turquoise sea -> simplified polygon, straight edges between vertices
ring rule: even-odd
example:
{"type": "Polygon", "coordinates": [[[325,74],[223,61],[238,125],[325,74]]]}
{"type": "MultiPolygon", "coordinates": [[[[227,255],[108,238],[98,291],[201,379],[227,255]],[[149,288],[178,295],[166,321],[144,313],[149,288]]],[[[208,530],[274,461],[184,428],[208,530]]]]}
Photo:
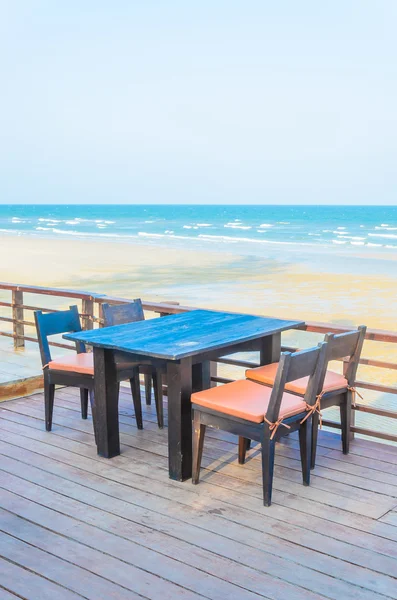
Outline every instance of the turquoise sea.
{"type": "Polygon", "coordinates": [[[183,240],[210,249],[216,244],[224,249],[238,247],[239,252],[261,253],[259,249],[274,246],[304,247],[311,250],[323,248],[345,250],[377,250],[388,253],[397,251],[397,206],[278,206],[236,205],[230,206],[177,205],[0,205],[0,234],[88,238],[127,241],[165,242],[171,245],[183,240]]]}

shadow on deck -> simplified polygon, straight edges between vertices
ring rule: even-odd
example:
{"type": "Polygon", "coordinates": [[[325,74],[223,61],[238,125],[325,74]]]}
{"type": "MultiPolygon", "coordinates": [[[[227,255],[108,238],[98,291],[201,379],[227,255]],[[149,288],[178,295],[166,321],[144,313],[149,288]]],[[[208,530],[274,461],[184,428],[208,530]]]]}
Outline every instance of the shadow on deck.
{"type": "Polygon", "coordinates": [[[91,419],[81,420],[79,391],[63,388],[56,393],[53,432],[44,432],[42,393],[0,404],[0,599],[23,598],[30,600],[89,598],[93,600],[149,598],[154,600],[177,599],[250,600],[257,598],[300,600],[323,598],[373,600],[397,597],[397,448],[359,439],[353,442],[349,457],[341,455],[339,435],[321,432],[317,466],[309,489],[302,486],[297,439],[293,437],[277,447],[273,507],[263,508],[258,450],[254,447],[245,466],[236,464],[236,439],[222,432],[208,431],[204,451],[202,481],[198,486],[168,480],[167,429],[157,429],[154,407],[144,407],[144,431],[136,430],[130,394],[122,388],[120,408],[122,455],[107,461],[96,455],[91,419]]]}

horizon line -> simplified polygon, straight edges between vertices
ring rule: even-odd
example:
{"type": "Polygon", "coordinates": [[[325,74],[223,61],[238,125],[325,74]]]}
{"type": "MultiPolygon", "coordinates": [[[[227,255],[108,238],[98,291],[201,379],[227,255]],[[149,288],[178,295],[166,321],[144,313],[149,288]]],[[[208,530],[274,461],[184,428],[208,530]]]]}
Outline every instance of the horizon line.
{"type": "Polygon", "coordinates": [[[49,203],[45,202],[29,203],[6,203],[0,202],[0,206],[71,206],[69,205],[78,206],[201,206],[205,207],[218,206],[225,206],[229,207],[233,206],[240,207],[254,206],[291,207],[305,206],[310,207],[385,207],[383,208],[397,207],[397,204],[353,204],[349,203],[343,204],[315,204],[311,203],[293,204],[280,204],[266,203],[262,204],[256,203],[249,204],[245,203],[240,204],[236,203],[231,204],[225,203],[161,203],[157,202],[151,203],[103,203],[105,202],[95,203],[74,202],[68,203],[49,203]]]}

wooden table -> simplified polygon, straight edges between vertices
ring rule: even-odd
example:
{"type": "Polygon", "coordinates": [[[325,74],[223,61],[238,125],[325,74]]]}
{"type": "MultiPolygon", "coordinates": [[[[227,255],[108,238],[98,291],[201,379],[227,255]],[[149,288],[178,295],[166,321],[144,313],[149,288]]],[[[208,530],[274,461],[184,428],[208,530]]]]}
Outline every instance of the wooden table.
{"type": "Polygon", "coordinates": [[[191,477],[192,459],[192,430],[190,396],[193,391],[210,388],[210,362],[224,355],[245,351],[259,351],[261,364],[279,361],[282,331],[303,326],[303,322],[205,310],[195,310],[188,312],[122,325],[64,335],[65,339],[87,343],[94,348],[95,393],[97,449],[99,455],[109,458],[120,454],[118,410],[117,372],[126,368],[131,361],[155,365],[159,362],[167,362],[169,472],[170,478],[182,481],[191,477]]]}

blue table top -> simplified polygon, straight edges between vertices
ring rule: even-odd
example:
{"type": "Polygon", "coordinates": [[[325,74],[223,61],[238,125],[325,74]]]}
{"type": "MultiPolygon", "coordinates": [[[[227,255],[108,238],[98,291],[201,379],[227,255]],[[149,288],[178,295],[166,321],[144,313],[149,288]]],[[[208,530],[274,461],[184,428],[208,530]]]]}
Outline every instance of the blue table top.
{"type": "Polygon", "coordinates": [[[169,360],[177,360],[209,351],[228,347],[235,343],[239,343],[256,339],[293,328],[303,326],[304,322],[208,310],[195,310],[187,312],[126,324],[75,333],[64,334],[64,339],[83,342],[92,346],[122,351],[147,357],[169,360]]]}

